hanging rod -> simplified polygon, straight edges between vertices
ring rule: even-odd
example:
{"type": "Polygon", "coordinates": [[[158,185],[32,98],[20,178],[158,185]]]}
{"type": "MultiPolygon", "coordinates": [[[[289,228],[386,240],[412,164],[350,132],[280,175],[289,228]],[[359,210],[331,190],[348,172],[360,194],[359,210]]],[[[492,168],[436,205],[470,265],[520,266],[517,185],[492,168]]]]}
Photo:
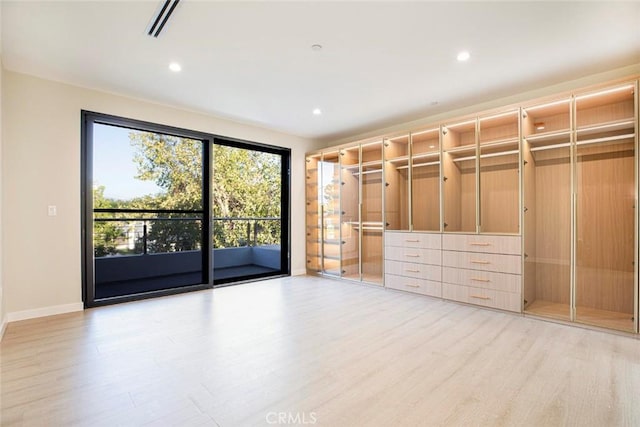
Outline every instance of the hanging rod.
{"type": "Polygon", "coordinates": [[[580,141],[576,142],[576,145],[584,145],[595,144],[605,142],[610,142],[628,139],[634,138],[635,137],[635,133],[631,133],[633,134],[629,134],[607,137],[599,138],[588,140],[580,141]]]}
{"type": "Polygon", "coordinates": [[[529,150],[532,152],[541,151],[559,148],[563,148],[571,146],[570,142],[566,143],[563,143],[550,145],[535,147],[533,147],[529,150]]]}
{"type": "Polygon", "coordinates": [[[353,173],[354,176],[358,176],[362,174],[363,175],[369,174],[380,173],[382,172],[382,169],[375,169],[377,170],[373,170],[360,172],[353,173]]]}

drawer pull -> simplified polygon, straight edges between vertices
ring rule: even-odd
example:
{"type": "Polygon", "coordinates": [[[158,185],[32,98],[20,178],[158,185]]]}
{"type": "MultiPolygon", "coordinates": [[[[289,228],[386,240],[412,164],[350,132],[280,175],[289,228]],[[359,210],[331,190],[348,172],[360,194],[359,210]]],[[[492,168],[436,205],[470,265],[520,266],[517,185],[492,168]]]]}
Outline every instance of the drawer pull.
{"type": "Polygon", "coordinates": [[[419,241],[419,239],[405,239],[405,242],[416,243],[420,242],[419,241]]]}
{"type": "Polygon", "coordinates": [[[421,256],[418,254],[406,254],[406,257],[410,257],[417,258],[421,256]]]}
{"type": "Polygon", "coordinates": [[[475,260],[471,260],[470,262],[474,264],[481,264],[486,265],[491,263],[489,261],[475,260]]]}
{"type": "Polygon", "coordinates": [[[420,287],[420,285],[414,284],[406,284],[407,287],[418,288],[420,287]]]}
{"type": "Polygon", "coordinates": [[[420,272],[420,270],[408,269],[404,270],[407,272],[418,273],[420,272]]]}
{"type": "Polygon", "coordinates": [[[468,295],[472,298],[480,299],[485,300],[489,300],[490,298],[491,297],[484,296],[472,295],[468,295]]]}
{"type": "Polygon", "coordinates": [[[470,245],[473,246],[490,246],[490,243],[475,242],[471,242],[470,245]]]}
{"type": "Polygon", "coordinates": [[[470,278],[470,280],[474,281],[483,282],[490,282],[490,279],[478,278],[472,278],[474,277],[470,278]]]}

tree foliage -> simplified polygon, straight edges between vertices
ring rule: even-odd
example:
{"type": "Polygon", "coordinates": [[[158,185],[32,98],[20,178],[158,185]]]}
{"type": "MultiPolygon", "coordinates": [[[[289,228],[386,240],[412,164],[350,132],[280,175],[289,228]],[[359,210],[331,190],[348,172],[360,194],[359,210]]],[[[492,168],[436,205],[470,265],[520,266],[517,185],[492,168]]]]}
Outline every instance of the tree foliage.
{"type": "MultiPolygon", "coordinates": [[[[281,167],[280,156],[267,153],[220,145],[213,145],[214,169],[211,185],[211,194],[213,205],[213,248],[219,248],[252,245],[279,244],[281,230],[280,221],[268,220],[245,220],[241,218],[280,218],[281,167]]],[[[104,198],[104,187],[95,187],[94,192],[94,207],[178,210],[203,210],[203,142],[148,132],[134,131],[129,134],[130,142],[135,149],[134,161],[138,172],[136,179],[154,182],[161,190],[158,194],[149,195],[125,201],[104,198]]],[[[201,213],[153,215],[153,219],[147,219],[147,249],[149,253],[181,251],[199,249],[202,236],[202,220],[185,220],[185,218],[203,218],[201,213]]],[[[100,241],[96,240],[96,257],[118,253],[115,241],[123,238],[123,230],[112,223],[96,222],[95,236],[103,236],[100,241]]],[[[143,241],[140,237],[136,242],[136,252],[141,254],[143,241]]]]}

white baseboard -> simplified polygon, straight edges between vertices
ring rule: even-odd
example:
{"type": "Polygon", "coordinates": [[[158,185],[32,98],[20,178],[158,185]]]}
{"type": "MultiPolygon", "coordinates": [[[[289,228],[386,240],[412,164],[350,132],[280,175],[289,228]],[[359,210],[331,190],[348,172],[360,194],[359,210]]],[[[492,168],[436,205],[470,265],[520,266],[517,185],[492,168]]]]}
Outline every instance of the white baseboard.
{"type": "Polygon", "coordinates": [[[292,270],[292,271],[291,275],[293,276],[306,275],[306,269],[298,269],[296,270],[292,270]]]}
{"type": "Polygon", "coordinates": [[[74,303],[40,308],[7,313],[7,321],[11,322],[36,318],[60,314],[82,311],[84,308],[83,302],[74,303]]]}

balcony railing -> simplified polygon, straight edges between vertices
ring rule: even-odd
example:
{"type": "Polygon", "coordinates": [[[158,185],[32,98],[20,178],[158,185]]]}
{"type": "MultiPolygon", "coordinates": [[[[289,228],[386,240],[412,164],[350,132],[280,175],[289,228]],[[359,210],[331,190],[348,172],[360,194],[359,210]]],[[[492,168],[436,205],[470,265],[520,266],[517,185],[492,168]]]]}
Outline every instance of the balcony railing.
{"type": "MultiPolygon", "coordinates": [[[[202,250],[202,218],[177,214],[171,217],[160,217],[146,218],[142,215],[157,213],[153,211],[140,211],[135,212],[141,216],[110,217],[98,216],[94,217],[94,253],[97,258],[118,255],[141,255],[202,250]]],[[[281,220],[277,217],[217,217],[212,219],[212,245],[214,249],[279,245],[281,237],[281,220]]],[[[113,210],[104,210],[96,214],[118,214],[113,210]]]]}

